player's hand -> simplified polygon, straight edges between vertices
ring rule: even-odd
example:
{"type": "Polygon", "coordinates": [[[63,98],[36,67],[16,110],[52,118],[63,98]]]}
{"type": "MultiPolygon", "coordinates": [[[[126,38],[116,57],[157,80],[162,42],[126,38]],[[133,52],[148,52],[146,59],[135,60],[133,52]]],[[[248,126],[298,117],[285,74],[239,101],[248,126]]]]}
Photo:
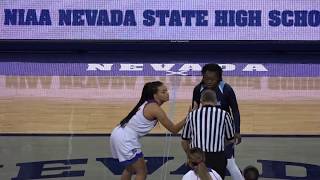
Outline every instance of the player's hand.
{"type": "Polygon", "coordinates": [[[235,139],[235,143],[236,145],[240,144],[242,139],[241,140],[241,135],[239,133],[235,133],[235,137],[234,135],[235,139]]]}

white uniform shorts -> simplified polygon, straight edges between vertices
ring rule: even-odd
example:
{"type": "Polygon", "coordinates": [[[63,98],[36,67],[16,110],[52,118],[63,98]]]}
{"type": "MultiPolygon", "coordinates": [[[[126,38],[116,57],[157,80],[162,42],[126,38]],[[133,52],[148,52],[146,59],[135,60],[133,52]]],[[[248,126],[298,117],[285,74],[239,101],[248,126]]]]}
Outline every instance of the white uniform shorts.
{"type": "Polygon", "coordinates": [[[113,158],[118,159],[118,160],[122,165],[127,166],[133,163],[140,158],[144,156],[141,150],[141,145],[138,140],[139,139],[137,133],[128,127],[127,126],[123,128],[119,126],[117,126],[112,132],[110,138],[110,143],[112,155],[113,158]]]}

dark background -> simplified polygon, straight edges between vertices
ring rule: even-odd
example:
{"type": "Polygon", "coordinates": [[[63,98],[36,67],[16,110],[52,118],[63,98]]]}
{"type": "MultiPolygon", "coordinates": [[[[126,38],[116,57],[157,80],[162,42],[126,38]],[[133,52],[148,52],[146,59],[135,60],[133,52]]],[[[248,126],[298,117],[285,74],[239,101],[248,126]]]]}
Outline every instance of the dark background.
{"type": "Polygon", "coordinates": [[[201,62],[211,59],[215,62],[222,63],[232,62],[255,63],[320,63],[320,41],[108,41],[86,40],[0,40],[0,61],[15,62],[44,62],[48,63],[63,62],[79,62],[86,63],[93,62],[98,63],[114,61],[116,57],[116,62],[129,62],[133,63],[140,62],[167,62],[172,60],[176,62],[201,62]]]}

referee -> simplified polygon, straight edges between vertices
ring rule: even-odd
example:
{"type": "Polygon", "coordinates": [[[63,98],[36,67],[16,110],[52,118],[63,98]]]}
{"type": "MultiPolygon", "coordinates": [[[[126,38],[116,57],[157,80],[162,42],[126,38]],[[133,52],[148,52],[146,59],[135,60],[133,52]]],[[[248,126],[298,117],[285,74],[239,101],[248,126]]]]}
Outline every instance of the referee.
{"type": "Polygon", "coordinates": [[[230,141],[234,139],[234,134],[233,121],[229,113],[215,106],[217,101],[215,91],[207,89],[202,92],[200,100],[201,107],[189,113],[188,118],[182,132],[182,141],[181,143],[184,150],[188,155],[190,148],[199,148],[205,152],[205,164],[214,170],[224,179],[226,170],[227,160],[224,151],[225,144],[225,140],[230,141]]]}

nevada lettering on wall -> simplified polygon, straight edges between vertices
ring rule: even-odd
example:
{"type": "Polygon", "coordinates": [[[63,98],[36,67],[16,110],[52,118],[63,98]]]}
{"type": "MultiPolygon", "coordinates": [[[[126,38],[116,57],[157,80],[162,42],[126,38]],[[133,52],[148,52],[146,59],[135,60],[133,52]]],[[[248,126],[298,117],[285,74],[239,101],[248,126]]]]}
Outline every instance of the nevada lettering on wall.
{"type": "MultiPolygon", "coordinates": [[[[150,65],[154,71],[172,72],[171,73],[170,75],[176,75],[176,74],[181,75],[187,75],[185,74],[177,73],[175,74],[172,70],[172,68],[177,64],[145,64],[148,66],[150,65]]],[[[111,71],[114,65],[115,64],[88,64],[87,71],[111,71]]],[[[126,64],[122,63],[124,64],[120,64],[120,68],[117,70],[122,71],[143,71],[145,65],[143,64],[126,64]]],[[[182,64],[176,72],[184,72],[193,71],[200,72],[202,68],[203,67],[199,64],[182,64]]],[[[268,71],[266,67],[262,64],[248,64],[241,70],[244,71],[258,71],[263,72],[268,71]]],[[[223,71],[232,71],[236,70],[236,65],[234,64],[218,64],[222,67],[223,71]]]]}

